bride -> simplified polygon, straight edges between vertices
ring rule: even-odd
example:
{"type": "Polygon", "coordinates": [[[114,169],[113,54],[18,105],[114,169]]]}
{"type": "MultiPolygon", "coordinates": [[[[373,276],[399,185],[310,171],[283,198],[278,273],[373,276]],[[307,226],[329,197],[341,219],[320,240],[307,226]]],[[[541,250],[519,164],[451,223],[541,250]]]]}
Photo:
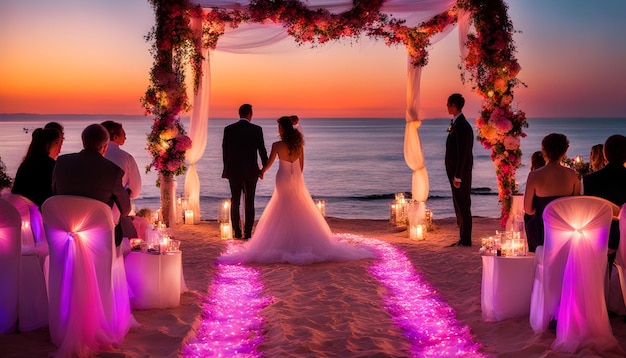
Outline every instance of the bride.
{"type": "Polygon", "coordinates": [[[228,263],[242,263],[246,262],[269,263],[282,262],[301,265],[326,261],[344,261],[365,258],[373,258],[374,254],[367,248],[339,240],[333,235],[329,226],[312,199],[304,183],[302,172],[304,161],[303,135],[294,127],[289,116],[278,118],[278,129],[281,140],[272,144],[271,152],[267,164],[261,171],[260,179],[278,157],[279,167],[277,172],[274,192],[259,220],[251,239],[238,247],[235,252],[220,256],[218,261],[228,263]]]}

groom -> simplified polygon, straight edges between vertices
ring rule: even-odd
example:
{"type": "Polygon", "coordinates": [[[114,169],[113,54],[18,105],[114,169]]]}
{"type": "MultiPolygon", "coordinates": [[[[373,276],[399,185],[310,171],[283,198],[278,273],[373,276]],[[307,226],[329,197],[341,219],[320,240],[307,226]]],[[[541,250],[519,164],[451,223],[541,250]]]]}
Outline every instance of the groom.
{"type": "Polygon", "coordinates": [[[262,128],[251,123],[253,111],[251,104],[242,104],[239,109],[240,120],[225,127],[222,146],[224,167],[222,177],[228,179],[231,192],[231,219],[235,238],[242,239],[242,230],[240,222],[240,204],[242,191],[244,195],[244,203],[245,217],[243,235],[243,239],[247,240],[251,237],[255,216],[254,199],[257,181],[261,172],[258,163],[257,152],[263,166],[267,165],[268,157],[264,142],[262,128]]]}

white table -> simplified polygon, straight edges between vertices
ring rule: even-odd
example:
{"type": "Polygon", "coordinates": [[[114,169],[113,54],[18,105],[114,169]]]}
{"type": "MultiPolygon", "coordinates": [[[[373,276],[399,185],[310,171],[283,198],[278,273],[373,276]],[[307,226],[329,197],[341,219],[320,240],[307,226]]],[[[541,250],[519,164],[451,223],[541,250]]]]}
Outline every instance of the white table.
{"type": "Polygon", "coordinates": [[[491,256],[483,255],[482,260],[483,265],[482,276],[481,305],[483,321],[498,321],[510,318],[523,316],[530,314],[530,304],[535,271],[534,262],[534,256],[512,256],[508,257],[500,256],[491,256]]]}
{"type": "Polygon", "coordinates": [[[182,253],[180,251],[170,253],[160,254],[156,254],[136,252],[130,252],[125,258],[125,264],[126,274],[131,295],[130,300],[131,308],[136,309],[162,308],[175,307],[180,304],[180,300],[181,288],[184,283],[182,279],[182,253]]]}

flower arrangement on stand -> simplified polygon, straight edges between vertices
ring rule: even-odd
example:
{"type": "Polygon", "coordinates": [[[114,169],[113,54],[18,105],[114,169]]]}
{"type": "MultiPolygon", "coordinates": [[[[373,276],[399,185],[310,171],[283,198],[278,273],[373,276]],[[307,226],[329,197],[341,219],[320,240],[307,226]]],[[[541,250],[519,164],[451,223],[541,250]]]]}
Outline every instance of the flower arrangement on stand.
{"type": "Polygon", "coordinates": [[[153,159],[146,169],[146,173],[153,168],[159,172],[157,186],[161,188],[161,210],[166,227],[175,222],[175,188],[174,177],[185,172],[185,152],[191,148],[191,140],[186,134],[178,114],[190,109],[186,91],[184,65],[197,59],[199,51],[196,47],[192,32],[189,26],[190,16],[190,6],[187,0],[151,0],[155,12],[156,24],[146,39],[153,42],[152,53],[154,61],[150,74],[150,84],[145,94],[141,99],[146,115],[151,114],[155,117],[151,130],[147,137],[147,148],[153,159]]]}
{"type": "Polygon", "coordinates": [[[473,88],[483,99],[480,117],[475,120],[478,131],[477,138],[486,149],[490,149],[496,172],[501,210],[501,224],[504,228],[511,210],[512,195],[517,194],[518,190],[515,174],[521,163],[520,139],[526,136],[522,129],[529,127],[524,112],[513,107],[513,89],[524,84],[516,77],[521,68],[516,59],[513,38],[514,28],[507,14],[507,5],[501,0],[460,0],[458,4],[471,12],[471,17],[476,33],[468,35],[467,47],[468,53],[462,65],[463,70],[462,80],[473,82],[473,88]]]}

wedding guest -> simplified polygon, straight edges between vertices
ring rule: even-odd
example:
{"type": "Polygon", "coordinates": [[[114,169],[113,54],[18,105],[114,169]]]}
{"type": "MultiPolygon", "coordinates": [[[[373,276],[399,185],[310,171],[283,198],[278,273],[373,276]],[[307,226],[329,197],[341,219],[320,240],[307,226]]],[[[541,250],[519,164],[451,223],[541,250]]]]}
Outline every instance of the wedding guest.
{"type": "Polygon", "coordinates": [[[106,128],[110,135],[110,139],[107,150],[104,157],[112,161],[125,171],[122,181],[123,186],[128,190],[131,199],[136,199],[139,195],[141,191],[142,183],[141,175],[134,157],[129,153],[120,148],[126,142],[126,133],[121,123],[110,121],[100,123],[106,128]]]}
{"type": "MultiPolygon", "coordinates": [[[[108,131],[110,138],[107,149],[104,156],[124,170],[124,174],[122,178],[122,184],[129,194],[131,201],[131,209],[132,207],[132,200],[139,196],[141,189],[142,182],[138,166],[133,156],[120,148],[126,142],[126,133],[121,123],[115,122],[110,120],[101,123],[108,131]]],[[[137,238],[138,234],[132,220],[127,216],[122,216],[120,225],[122,232],[118,234],[129,239],[137,238]]]]}
{"type": "Polygon", "coordinates": [[[52,176],[56,161],[55,159],[59,153],[62,141],[62,134],[58,130],[50,128],[38,128],[33,131],[31,141],[26,154],[18,168],[11,192],[25,197],[40,207],[46,199],[52,196],[52,176]]]}
{"type": "MultiPolygon", "coordinates": [[[[603,146],[603,154],[606,159],[606,166],[583,177],[583,191],[584,195],[597,196],[608,200],[619,207],[626,203],[626,167],[623,166],[626,161],[626,136],[616,134],[608,137],[603,146]]],[[[613,220],[610,228],[608,248],[609,246],[609,271],[616,256],[616,251],[619,245],[620,237],[619,220],[613,220]]],[[[618,212],[613,214],[617,216],[618,212]]]]}
{"type": "Polygon", "coordinates": [[[606,162],[605,157],[603,151],[603,144],[597,144],[591,147],[590,156],[590,166],[591,172],[594,172],[600,169],[605,166],[606,162]]]}
{"type": "MultiPolygon", "coordinates": [[[[104,157],[110,138],[108,131],[100,124],[91,124],[84,129],[81,135],[84,148],[80,152],[62,155],[58,157],[52,178],[52,190],[54,195],[77,195],[92,198],[105,203],[111,207],[116,206],[120,216],[127,216],[131,208],[129,195],[122,185],[123,170],[115,164],[104,157]]],[[[122,231],[116,227],[115,243],[118,247],[122,241],[122,237],[118,234],[122,231]]]]}
{"type": "Polygon", "coordinates": [[[530,171],[533,171],[542,167],[546,164],[545,160],[541,151],[535,151],[531,156],[531,164],[530,171]]]}
{"type": "Polygon", "coordinates": [[[62,145],[64,141],[64,127],[60,123],[52,121],[53,122],[49,122],[44,126],[45,130],[46,128],[58,130],[61,134],[60,144],[58,148],[58,152],[54,154],[53,158],[56,160],[57,159],[62,147],[62,145]]]}
{"type": "MultiPolygon", "coordinates": [[[[530,171],[534,171],[546,165],[545,160],[541,151],[535,151],[531,156],[531,162],[530,171]]],[[[526,213],[524,215],[524,226],[525,224],[525,227],[532,216],[526,213]]]]}
{"type": "Polygon", "coordinates": [[[472,225],[471,204],[471,199],[470,195],[472,179],[473,156],[472,152],[474,137],[472,128],[466,119],[462,112],[465,102],[465,100],[461,94],[456,93],[449,96],[447,103],[448,113],[453,116],[446,141],[445,162],[446,173],[451,187],[454,208],[459,229],[460,239],[449,246],[471,246],[472,225]]]}
{"type": "Polygon", "coordinates": [[[565,135],[557,133],[551,133],[543,138],[542,143],[542,150],[543,156],[547,161],[546,165],[529,173],[527,180],[524,196],[524,205],[525,213],[531,216],[526,225],[526,231],[529,251],[535,252],[536,248],[544,244],[544,225],[542,215],[547,204],[560,197],[576,195],[580,195],[580,181],[576,172],[569,168],[562,166],[561,162],[565,156],[569,145],[569,141],[565,135]]]}

